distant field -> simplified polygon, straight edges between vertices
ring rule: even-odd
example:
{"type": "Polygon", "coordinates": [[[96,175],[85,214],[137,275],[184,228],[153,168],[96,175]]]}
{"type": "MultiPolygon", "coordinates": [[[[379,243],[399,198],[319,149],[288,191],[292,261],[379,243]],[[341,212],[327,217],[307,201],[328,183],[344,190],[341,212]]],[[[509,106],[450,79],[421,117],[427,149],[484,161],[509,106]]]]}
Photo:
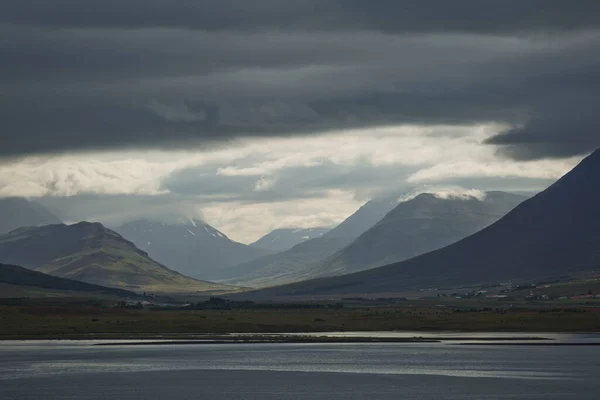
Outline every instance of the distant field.
{"type": "Polygon", "coordinates": [[[464,331],[528,331],[532,332],[589,331],[600,331],[600,307],[581,307],[577,309],[552,308],[464,310],[460,311],[449,308],[421,307],[321,309],[274,309],[208,310],[141,310],[87,307],[78,305],[70,307],[48,306],[0,306],[0,339],[55,338],[134,338],[155,337],[159,335],[184,334],[253,332],[366,331],[416,330],[421,331],[451,330],[464,331]]]}

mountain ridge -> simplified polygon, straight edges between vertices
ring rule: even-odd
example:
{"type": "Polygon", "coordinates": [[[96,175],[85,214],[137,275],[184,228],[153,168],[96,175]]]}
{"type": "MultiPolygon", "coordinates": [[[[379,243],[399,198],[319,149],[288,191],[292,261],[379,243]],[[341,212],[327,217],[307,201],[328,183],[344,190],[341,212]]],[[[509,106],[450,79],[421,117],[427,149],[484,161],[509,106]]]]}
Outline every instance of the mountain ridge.
{"type": "Polygon", "coordinates": [[[20,228],[0,237],[0,261],[7,264],[18,265],[56,276],[104,286],[141,291],[172,292],[182,292],[226,289],[223,285],[200,281],[187,277],[172,270],[150,258],[147,253],[139,249],[131,242],[99,223],[82,222],[72,225],[61,224],[38,227],[20,228]]]}
{"type": "MultiPolygon", "coordinates": [[[[255,287],[262,287],[330,276],[336,276],[384,265],[386,260],[398,261],[439,248],[468,236],[500,218],[526,197],[491,190],[480,199],[473,196],[460,195],[439,197],[435,194],[422,193],[399,203],[380,220],[354,240],[347,238],[330,237],[327,233],[320,238],[308,241],[285,252],[261,258],[249,263],[243,264],[230,271],[239,272],[238,276],[219,281],[224,283],[255,287]],[[328,241],[329,247],[320,244],[320,240],[324,244],[328,241]]],[[[395,203],[388,198],[383,200],[387,206],[395,203]]]]}
{"type": "Polygon", "coordinates": [[[323,260],[350,243],[368,229],[396,205],[400,195],[387,195],[370,200],[359,208],[341,223],[319,237],[308,240],[280,253],[264,256],[236,266],[230,269],[224,277],[217,280],[223,283],[259,287],[288,283],[297,280],[298,271],[302,272],[307,268],[323,260]],[[236,272],[237,276],[232,276],[236,272]]]}
{"type": "Polygon", "coordinates": [[[522,203],[498,221],[478,232],[456,243],[402,262],[338,277],[317,279],[254,292],[259,296],[290,295],[316,295],[350,293],[395,293],[405,290],[461,285],[472,285],[509,280],[559,279],[597,272],[600,268],[600,217],[597,212],[600,201],[600,153],[598,149],[547,189],[522,203]]]}
{"type": "Polygon", "coordinates": [[[521,196],[499,191],[489,191],[481,198],[470,195],[439,196],[435,193],[422,193],[408,200],[401,202],[372,227],[347,246],[324,260],[315,270],[327,270],[330,276],[347,274],[405,260],[443,247],[466,237],[484,228],[502,217],[526,198],[521,196]]]}
{"type": "Polygon", "coordinates": [[[226,235],[200,219],[188,219],[183,217],[177,220],[170,220],[165,222],[149,219],[140,219],[128,222],[116,228],[115,231],[127,239],[132,241],[137,247],[148,253],[150,257],[176,271],[196,279],[209,280],[219,279],[221,272],[230,267],[259,257],[269,253],[264,250],[258,249],[232,240],[226,235]]]}

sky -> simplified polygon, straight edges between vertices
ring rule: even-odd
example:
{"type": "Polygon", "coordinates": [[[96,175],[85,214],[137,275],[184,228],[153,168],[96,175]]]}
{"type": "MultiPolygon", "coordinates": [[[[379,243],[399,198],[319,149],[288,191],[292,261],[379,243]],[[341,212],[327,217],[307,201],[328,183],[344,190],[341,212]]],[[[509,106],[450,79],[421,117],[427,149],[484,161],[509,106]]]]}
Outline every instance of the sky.
{"type": "Polygon", "coordinates": [[[418,0],[307,0],[303,1],[247,0],[109,0],[85,3],[78,0],[2,0],[0,10],[0,197],[23,196],[42,202],[66,221],[93,220],[114,226],[131,219],[177,213],[202,218],[234,239],[247,243],[278,227],[330,226],[340,222],[367,200],[382,194],[445,190],[499,190],[535,192],[548,186],[600,145],[597,112],[600,108],[600,2],[593,0],[489,0],[418,0]]]}

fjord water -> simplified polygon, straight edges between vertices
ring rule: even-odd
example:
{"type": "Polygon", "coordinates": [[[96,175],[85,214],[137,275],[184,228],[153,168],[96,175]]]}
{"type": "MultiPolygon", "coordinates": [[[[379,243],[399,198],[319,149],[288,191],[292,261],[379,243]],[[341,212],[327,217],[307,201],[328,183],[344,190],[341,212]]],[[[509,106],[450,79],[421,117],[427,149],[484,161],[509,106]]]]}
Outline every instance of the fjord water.
{"type": "Polygon", "coordinates": [[[94,342],[66,342],[0,342],[0,396],[1,400],[58,399],[130,399],[141,400],[234,399],[243,400],[266,399],[452,399],[478,398],[493,399],[598,399],[600,391],[600,347],[586,346],[563,347],[555,346],[478,346],[441,343],[286,344],[225,344],[126,346],[94,346],[94,342]]]}

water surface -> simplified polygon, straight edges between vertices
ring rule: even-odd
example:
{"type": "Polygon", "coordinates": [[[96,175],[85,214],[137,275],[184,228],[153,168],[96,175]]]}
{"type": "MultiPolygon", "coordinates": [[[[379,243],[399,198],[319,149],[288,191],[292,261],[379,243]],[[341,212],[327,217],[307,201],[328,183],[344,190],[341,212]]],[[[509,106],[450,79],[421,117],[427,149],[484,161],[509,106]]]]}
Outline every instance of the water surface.
{"type": "Polygon", "coordinates": [[[280,344],[175,345],[94,347],[96,341],[37,342],[0,342],[0,398],[4,400],[53,399],[170,399],[404,399],[566,399],[598,400],[600,391],[600,347],[460,346],[442,343],[280,344]]]}

